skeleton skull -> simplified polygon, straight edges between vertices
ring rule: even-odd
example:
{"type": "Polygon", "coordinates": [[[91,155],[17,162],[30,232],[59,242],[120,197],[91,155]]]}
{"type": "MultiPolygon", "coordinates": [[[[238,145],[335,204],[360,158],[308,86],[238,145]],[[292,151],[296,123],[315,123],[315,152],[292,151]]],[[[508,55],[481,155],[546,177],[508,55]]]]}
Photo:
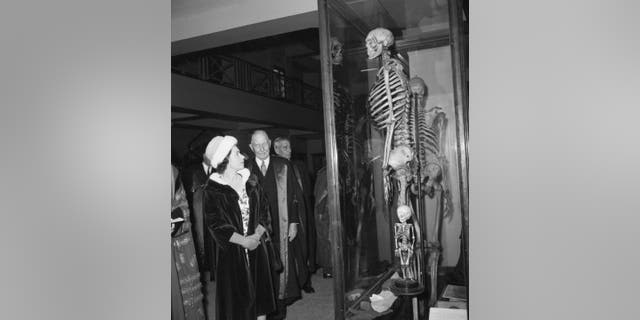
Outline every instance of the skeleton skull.
{"type": "Polygon", "coordinates": [[[392,150],[390,153],[388,162],[391,167],[396,170],[405,166],[408,162],[412,160],[413,156],[413,150],[407,146],[399,146],[392,150]]]}
{"type": "Polygon", "coordinates": [[[413,95],[424,96],[426,89],[426,85],[423,79],[419,77],[413,77],[409,82],[409,84],[410,90],[413,95]]]}
{"type": "Polygon", "coordinates": [[[365,40],[367,49],[368,59],[374,59],[379,56],[382,52],[390,47],[394,42],[394,38],[393,34],[389,30],[382,28],[377,28],[370,31],[367,36],[365,40]]]}
{"type": "Polygon", "coordinates": [[[411,217],[412,213],[411,209],[409,206],[405,205],[402,205],[397,208],[397,215],[399,219],[400,222],[403,223],[405,222],[411,217]]]}
{"type": "Polygon", "coordinates": [[[343,51],[343,46],[341,42],[339,42],[337,38],[333,37],[331,39],[331,56],[332,60],[331,60],[333,65],[341,65],[343,60],[342,49],[343,51]]]}

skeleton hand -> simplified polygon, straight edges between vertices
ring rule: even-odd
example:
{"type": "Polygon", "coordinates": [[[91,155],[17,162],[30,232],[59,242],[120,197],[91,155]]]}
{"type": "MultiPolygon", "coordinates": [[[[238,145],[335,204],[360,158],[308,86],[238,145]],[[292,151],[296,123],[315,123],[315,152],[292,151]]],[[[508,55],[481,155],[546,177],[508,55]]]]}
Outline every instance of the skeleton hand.
{"type": "Polygon", "coordinates": [[[429,179],[425,185],[425,193],[431,198],[433,198],[435,190],[433,183],[433,180],[429,179]]]}

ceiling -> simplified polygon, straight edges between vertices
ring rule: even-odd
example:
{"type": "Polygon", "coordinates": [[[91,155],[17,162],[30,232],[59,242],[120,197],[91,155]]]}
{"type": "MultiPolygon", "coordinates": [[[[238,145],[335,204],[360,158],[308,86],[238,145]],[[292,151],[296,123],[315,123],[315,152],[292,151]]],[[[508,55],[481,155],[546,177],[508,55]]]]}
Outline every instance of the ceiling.
{"type": "Polygon", "coordinates": [[[228,6],[234,3],[237,0],[217,0],[213,1],[209,0],[171,0],[171,13],[172,17],[181,17],[196,14],[210,9],[216,7],[220,8],[221,7],[228,6]]]}
{"type": "MultiPolygon", "coordinates": [[[[181,3],[179,7],[174,9],[172,15],[172,41],[171,54],[175,55],[247,41],[309,28],[318,28],[318,14],[316,9],[305,10],[283,9],[273,8],[260,13],[255,9],[248,11],[242,8],[248,5],[247,1],[235,1],[239,4],[213,10],[209,9],[199,12],[198,3],[191,5],[181,3]],[[237,11],[243,12],[239,17],[237,11]]],[[[176,2],[192,2],[173,0],[172,5],[176,2]]],[[[264,2],[261,6],[269,5],[264,2]]]]}

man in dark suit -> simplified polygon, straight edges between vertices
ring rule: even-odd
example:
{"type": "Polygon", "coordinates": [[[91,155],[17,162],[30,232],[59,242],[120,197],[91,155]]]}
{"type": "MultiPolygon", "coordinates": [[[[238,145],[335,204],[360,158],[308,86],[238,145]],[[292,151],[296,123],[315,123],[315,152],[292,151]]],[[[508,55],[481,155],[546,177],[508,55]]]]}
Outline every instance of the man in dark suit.
{"type": "Polygon", "coordinates": [[[273,142],[274,150],[277,155],[290,161],[298,184],[302,191],[304,202],[304,213],[306,217],[306,222],[305,229],[307,249],[307,259],[306,263],[309,271],[309,276],[307,280],[303,285],[303,290],[308,293],[316,292],[312,287],[311,278],[311,274],[315,272],[316,268],[316,235],[315,222],[312,205],[312,189],[310,179],[305,165],[300,161],[291,160],[292,151],[290,138],[284,137],[276,137],[273,142]]]}
{"type": "Polygon", "coordinates": [[[284,319],[286,315],[286,307],[301,297],[300,284],[306,282],[308,275],[305,261],[306,251],[304,228],[305,221],[303,196],[295,177],[294,171],[289,161],[283,158],[270,156],[271,141],[265,131],[257,130],[252,134],[250,148],[256,157],[245,164],[258,178],[268,198],[272,224],[272,240],[276,249],[280,254],[283,264],[283,269],[281,273],[275,275],[277,280],[275,286],[277,298],[277,312],[268,315],[268,319],[284,319]]]}

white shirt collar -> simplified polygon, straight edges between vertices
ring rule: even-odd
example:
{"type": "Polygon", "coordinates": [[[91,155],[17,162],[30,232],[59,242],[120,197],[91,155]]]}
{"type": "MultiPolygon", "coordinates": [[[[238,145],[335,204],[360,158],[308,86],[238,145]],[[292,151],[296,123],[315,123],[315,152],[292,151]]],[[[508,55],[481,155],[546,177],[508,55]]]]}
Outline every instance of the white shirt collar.
{"type": "Polygon", "coordinates": [[[263,160],[256,158],[256,161],[258,165],[258,168],[261,168],[262,163],[264,162],[266,168],[270,167],[269,166],[270,160],[270,156],[263,160]]]}
{"type": "Polygon", "coordinates": [[[212,166],[210,166],[204,162],[202,162],[202,165],[205,173],[206,175],[209,171],[211,167],[212,166]]]}

